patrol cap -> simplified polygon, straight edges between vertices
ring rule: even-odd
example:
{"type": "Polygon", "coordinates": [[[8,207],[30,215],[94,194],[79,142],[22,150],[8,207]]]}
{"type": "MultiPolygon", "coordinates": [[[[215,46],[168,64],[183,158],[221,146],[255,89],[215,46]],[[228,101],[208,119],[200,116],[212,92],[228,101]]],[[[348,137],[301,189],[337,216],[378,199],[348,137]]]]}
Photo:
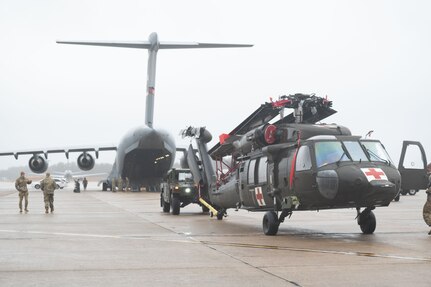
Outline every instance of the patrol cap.
{"type": "Polygon", "coordinates": [[[50,175],[49,171],[48,173],[47,171],[46,176],[49,177],[50,175]]]}

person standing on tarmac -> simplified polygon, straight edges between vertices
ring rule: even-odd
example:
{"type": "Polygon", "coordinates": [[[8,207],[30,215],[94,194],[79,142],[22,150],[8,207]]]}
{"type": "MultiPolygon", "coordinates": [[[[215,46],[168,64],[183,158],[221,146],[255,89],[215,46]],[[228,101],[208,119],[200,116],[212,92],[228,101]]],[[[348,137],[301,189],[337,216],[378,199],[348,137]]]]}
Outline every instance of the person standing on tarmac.
{"type": "MultiPolygon", "coordinates": [[[[429,177],[429,182],[427,192],[426,190],[427,196],[427,200],[424,205],[423,210],[423,218],[426,224],[431,227],[431,162],[429,165],[428,163],[427,169],[429,177]]],[[[431,235],[431,229],[428,234],[429,235],[431,235]]]]}
{"type": "MultiPolygon", "coordinates": [[[[427,194],[427,200],[423,208],[423,218],[426,224],[431,227],[431,187],[429,187],[426,192],[427,194]]],[[[431,235],[431,229],[428,234],[429,235],[431,235]]]]}
{"type": "Polygon", "coordinates": [[[113,178],[111,180],[111,190],[112,192],[116,192],[116,180],[117,179],[113,178]]]}
{"type": "Polygon", "coordinates": [[[50,173],[46,173],[46,177],[40,182],[41,188],[44,194],[45,212],[46,213],[50,212],[49,211],[49,207],[51,209],[51,213],[53,213],[54,209],[54,204],[53,206],[54,198],[54,192],[57,187],[57,185],[55,181],[50,177],[50,173]]]}
{"type": "Polygon", "coordinates": [[[83,180],[83,184],[84,192],[86,190],[88,183],[88,181],[85,176],[83,180]]]}
{"type": "Polygon", "coordinates": [[[127,177],[125,178],[126,186],[125,190],[128,191],[130,187],[129,185],[130,183],[129,182],[129,178],[127,177]]]}
{"type": "Polygon", "coordinates": [[[22,171],[21,170],[20,177],[17,178],[15,182],[15,188],[18,190],[19,194],[19,205],[20,213],[22,213],[22,205],[23,197],[25,200],[25,211],[27,214],[28,210],[28,190],[27,185],[32,183],[33,182],[25,177],[25,173],[22,171]]]}
{"type": "Polygon", "coordinates": [[[121,175],[118,179],[117,183],[118,189],[119,191],[123,191],[123,183],[121,175]]]}

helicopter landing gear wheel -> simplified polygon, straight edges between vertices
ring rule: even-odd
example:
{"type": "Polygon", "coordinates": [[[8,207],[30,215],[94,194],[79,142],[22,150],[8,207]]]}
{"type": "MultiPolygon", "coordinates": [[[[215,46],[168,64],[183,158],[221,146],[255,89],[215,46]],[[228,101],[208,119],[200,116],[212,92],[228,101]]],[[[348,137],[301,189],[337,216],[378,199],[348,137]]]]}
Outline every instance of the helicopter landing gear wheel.
{"type": "Polygon", "coordinates": [[[263,230],[265,235],[275,235],[277,234],[280,222],[279,221],[277,215],[274,211],[269,211],[267,212],[266,212],[263,218],[263,230]]]}
{"type": "Polygon", "coordinates": [[[358,224],[360,225],[361,231],[365,234],[371,234],[375,231],[376,225],[376,219],[374,213],[370,210],[365,209],[362,213],[359,214],[358,219],[358,224]]]}
{"type": "Polygon", "coordinates": [[[221,209],[217,212],[217,216],[216,216],[218,220],[222,220],[226,213],[227,212],[223,209],[221,209]]]}

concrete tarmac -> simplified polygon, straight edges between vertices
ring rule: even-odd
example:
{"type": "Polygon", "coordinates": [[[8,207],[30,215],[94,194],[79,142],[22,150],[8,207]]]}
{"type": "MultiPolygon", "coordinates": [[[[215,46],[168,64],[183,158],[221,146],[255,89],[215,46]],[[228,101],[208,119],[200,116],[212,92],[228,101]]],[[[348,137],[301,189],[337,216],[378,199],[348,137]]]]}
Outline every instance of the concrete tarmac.
{"type": "Polygon", "coordinates": [[[299,212],[295,213],[281,225],[277,236],[265,236],[262,232],[262,213],[229,210],[227,218],[219,221],[202,212],[199,206],[193,204],[182,209],[179,216],[162,213],[159,194],[144,192],[103,192],[90,183],[90,190],[74,193],[71,187],[55,192],[55,213],[45,215],[42,191],[31,190],[29,198],[29,213],[20,214],[18,208],[18,195],[11,183],[0,183],[0,286],[217,286],[431,286],[431,236],[426,235],[429,230],[422,218],[422,208],[426,198],[424,190],[413,196],[402,196],[400,202],[394,202],[388,207],[376,208],[377,227],[374,235],[363,235],[355,221],[356,211],[352,209],[299,212]]]}

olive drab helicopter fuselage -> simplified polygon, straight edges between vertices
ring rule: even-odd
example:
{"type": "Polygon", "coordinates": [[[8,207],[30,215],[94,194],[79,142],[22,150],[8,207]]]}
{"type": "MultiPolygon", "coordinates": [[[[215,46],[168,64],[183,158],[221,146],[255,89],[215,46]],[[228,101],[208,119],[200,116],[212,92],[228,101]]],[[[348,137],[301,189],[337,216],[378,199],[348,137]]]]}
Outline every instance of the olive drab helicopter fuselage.
{"type": "MultiPolygon", "coordinates": [[[[324,118],[336,112],[331,109],[331,102],[313,95],[298,94],[282,98],[279,102],[266,103],[262,106],[228,135],[222,135],[220,143],[207,152],[206,145],[211,139],[210,133],[204,128],[189,128],[183,131],[183,136],[195,137],[197,143],[200,160],[196,160],[196,156],[186,156],[196,182],[201,185],[201,196],[207,198],[218,211],[217,218],[222,219],[227,209],[232,208],[266,212],[263,218],[263,230],[266,235],[276,235],[281,222],[295,211],[343,208],[357,208],[357,221],[363,233],[370,234],[374,232],[376,227],[376,219],[372,211],[375,207],[388,206],[399,192],[401,185],[401,178],[400,174],[380,141],[353,136],[348,128],[334,124],[314,124],[324,118]],[[272,124],[268,123],[284,108],[295,108],[293,113],[272,124]],[[213,170],[210,157],[216,161],[216,171],[213,170]]],[[[193,149],[190,145],[188,153],[193,154],[193,149]]]]}

